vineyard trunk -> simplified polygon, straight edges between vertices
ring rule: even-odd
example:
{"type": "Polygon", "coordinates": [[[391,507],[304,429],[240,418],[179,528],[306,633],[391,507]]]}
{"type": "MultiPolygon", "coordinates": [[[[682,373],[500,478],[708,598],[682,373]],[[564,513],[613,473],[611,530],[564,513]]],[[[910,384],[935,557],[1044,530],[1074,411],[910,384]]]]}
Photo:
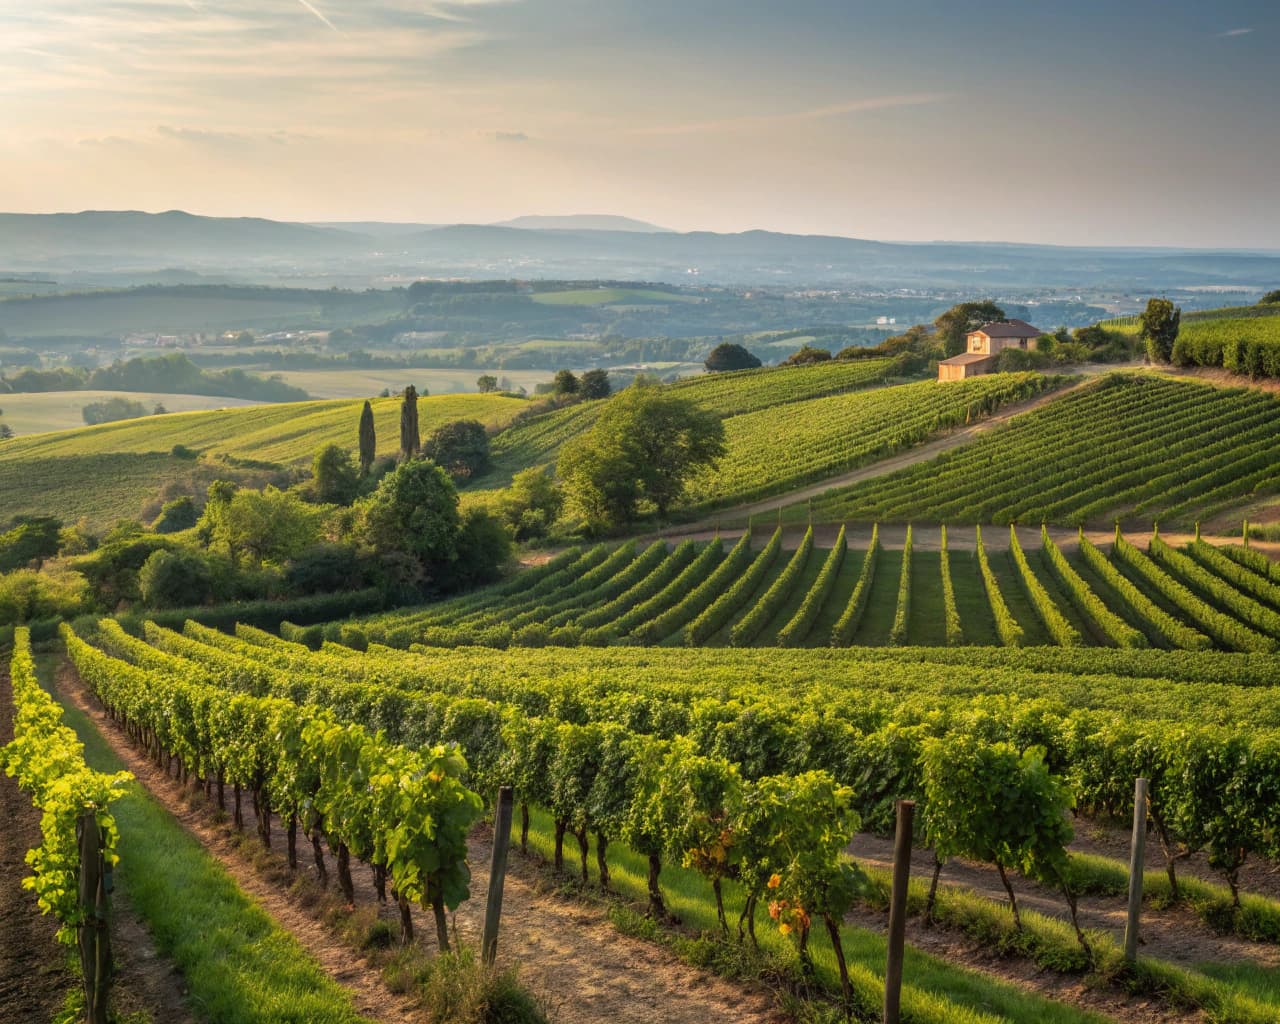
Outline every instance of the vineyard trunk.
{"type": "Polygon", "coordinates": [[[943,859],[935,854],[935,864],[925,910],[925,922],[932,922],[932,915],[936,901],[936,896],[941,872],[944,865],[943,859]]]}
{"type": "Polygon", "coordinates": [[[321,833],[318,826],[311,830],[310,837],[317,874],[322,888],[328,889],[328,875],[320,837],[321,833]]]}
{"type": "Polygon", "coordinates": [[[649,915],[656,920],[660,920],[665,917],[665,908],[659,884],[659,879],[661,867],[661,860],[659,854],[649,854],[649,865],[648,881],[649,915]]]}
{"type": "Polygon", "coordinates": [[[850,1008],[852,1001],[852,989],[838,923],[828,914],[823,914],[824,919],[836,958],[840,976],[843,996],[846,1008],[850,1008]]]}
{"type": "Polygon", "coordinates": [[[556,819],[554,829],[554,854],[553,861],[555,870],[558,872],[563,870],[563,852],[564,838],[567,828],[567,821],[563,819],[556,819]]]}
{"type": "Polygon", "coordinates": [[[1011,909],[1016,929],[1020,932],[1022,931],[1022,925],[1015,895],[1007,876],[1004,866],[998,863],[996,865],[1002,882],[1005,888],[1010,900],[1011,909]]]}
{"type": "Polygon", "coordinates": [[[336,855],[338,880],[340,888],[348,906],[354,906],[354,884],[350,870],[350,852],[345,843],[339,842],[336,855]]]}
{"type": "Polygon", "coordinates": [[[414,936],[414,930],[410,902],[401,894],[395,893],[399,910],[402,944],[407,946],[413,942],[414,936]]]}
{"type": "Polygon", "coordinates": [[[588,871],[588,861],[589,849],[588,830],[584,827],[574,833],[580,848],[581,868],[581,878],[584,885],[588,882],[589,878],[588,871]]]}
{"type": "Polygon", "coordinates": [[[296,813],[290,815],[286,834],[288,863],[291,870],[296,871],[298,866],[297,859],[297,833],[298,821],[296,813]]]}
{"type": "Polygon", "coordinates": [[[608,891],[610,887],[610,876],[606,858],[606,851],[608,840],[602,832],[596,831],[596,856],[600,882],[602,889],[608,891]]]}

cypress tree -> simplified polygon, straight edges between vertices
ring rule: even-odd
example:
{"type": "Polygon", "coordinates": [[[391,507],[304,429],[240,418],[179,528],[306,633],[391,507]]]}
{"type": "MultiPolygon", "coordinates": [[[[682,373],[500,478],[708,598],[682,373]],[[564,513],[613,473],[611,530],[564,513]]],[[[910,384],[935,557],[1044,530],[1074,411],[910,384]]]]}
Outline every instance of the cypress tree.
{"type": "Polygon", "coordinates": [[[362,477],[368,475],[376,455],[376,437],[374,419],[370,401],[365,400],[359,422],[359,453],[360,473],[362,477]]]}
{"type": "Polygon", "coordinates": [[[401,460],[407,461],[417,454],[421,446],[420,441],[417,407],[417,394],[416,389],[413,385],[409,385],[404,392],[401,410],[400,433],[400,440],[401,460]]]}

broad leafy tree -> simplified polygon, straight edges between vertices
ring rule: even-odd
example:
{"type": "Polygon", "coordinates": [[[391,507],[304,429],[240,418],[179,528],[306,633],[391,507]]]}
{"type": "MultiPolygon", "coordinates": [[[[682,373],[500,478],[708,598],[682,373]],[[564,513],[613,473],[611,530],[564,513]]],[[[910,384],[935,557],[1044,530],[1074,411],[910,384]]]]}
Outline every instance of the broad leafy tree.
{"type": "Polygon", "coordinates": [[[455,478],[466,479],[479,473],[487,466],[489,458],[489,439],[484,425],[475,420],[457,420],[444,424],[429,435],[422,447],[422,454],[444,468],[455,478]]]}
{"type": "Polygon", "coordinates": [[[483,394],[491,393],[497,391],[499,386],[496,376],[487,374],[479,376],[476,382],[478,391],[483,394]]]}
{"type": "Polygon", "coordinates": [[[606,407],[591,430],[564,447],[557,470],[564,483],[566,499],[591,528],[608,528],[634,521],[642,501],[650,502],[659,516],[665,516],[678,500],[691,473],[716,461],[724,452],[724,430],[719,418],[655,386],[637,384],[625,390],[606,407]]]}
{"type": "Polygon", "coordinates": [[[1265,294],[1259,299],[1259,304],[1280,304],[1280,289],[1276,289],[1265,294]]]}
{"type": "Polygon", "coordinates": [[[607,370],[601,369],[593,369],[584,372],[579,380],[579,394],[586,399],[599,399],[608,397],[612,391],[607,370]]]}
{"type": "Polygon", "coordinates": [[[1139,319],[1139,335],[1146,344],[1148,356],[1152,362],[1168,363],[1171,359],[1174,345],[1179,331],[1181,310],[1168,299],[1151,298],[1139,319]]]}
{"type": "Polygon", "coordinates": [[[500,514],[519,542],[544,536],[561,511],[564,503],[563,493],[545,467],[531,467],[515,474],[511,485],[503,495],[500,505],[500,514]]]}
{"type": "Polygon", "coordinates": [[[312,467],[314,493],[318,501],[328,504],[349,505],[356,497],[359,485],[359,475],[350,453],[334,443],[330,443],[319,450],[314,457],[312,467]]]}
{"type": "Polygon", "coordinates": [[[721,372],[757,368],[762,365],[761,360],[740,344],[726,342],[715,347],[704,362],[705,369],[709,372],[721,372]]]}
{"type": "Polygon", "coordinates": [[[977,302],[969,302],[957,304],[937,318],[934,322],[936,336],[942,344],[946,358],[965,352],[967,334],[989,322],[1003,320],[1006,316],[1005,311],[991,300],[977,302]]]}
{"type": "Polygon", "coordinates": [[[358,505],[357,538],[376,554],[393,583],[425,590],[430,588],[441,566],[455,558],[460,524],[457,492],[448,474],[440,467],[430,461],[412,460],[401,465],[381,480],[375,492],[358,505]]]}
{"type": "Polygon", "coordinates": [[[580,387],[580,382],[570,369],[560,369],[555,375],[553,382],[553,393],[559,396],[574,395],[578,394],[580,387]]]}
{"type": "Polygon", "coordinates": [[[806,365],[821,362],[829,361],[832,357],[829,350],[813,347],[806,344],[786,359],[781,365],[806,365]]]}

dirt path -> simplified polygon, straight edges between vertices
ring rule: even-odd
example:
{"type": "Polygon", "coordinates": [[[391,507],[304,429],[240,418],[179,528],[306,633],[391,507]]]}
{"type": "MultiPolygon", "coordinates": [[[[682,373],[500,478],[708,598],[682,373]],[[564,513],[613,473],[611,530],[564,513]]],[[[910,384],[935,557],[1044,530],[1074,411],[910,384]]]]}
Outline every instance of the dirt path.
{"type": "MultiPolygon", "coordinates": [[[[748,989],[687,965],[659,946],[619,934],[599,909],[540,890],[538,866],[517,854],[511,857],[504,891],[503,928],[499,941],[499,964],[516,965],[522,982],[540,996],[561,1024],[700,1024],[710,1020],[730,1024],[773,1024],[782,1020],[768,991],[748,989]]],[[[231,828],[213,824],[208,815],[191,809],[182,798],[179,783],[136,753],[66,665],[59,682],[64,693],[91,716],[108,741],[154,797],[221,861],[236,882],[300,941],[330,975],[352,991],[359,1010],[381,1021],[418,1020],[422,1014],[405,1000],[388,992],[374,971],[276,887],[261,878],[234,846],[231,828]]],[[[473,872],[472,896],[454,917],[462,941],[478,947],[487,892],[487,866],[491,853],[490,833],[478,828],[471,838],[469,857],[473,872]]],[[[377,906],[370,869],[353,863],[357,908],[377,906]]],[[[416,909],[417,940],[429,949],[436,945],[428,914],[416,909]]],[[[299,842],[299,866],[309,877],[316,877],[307,844],[299,842]]],[[[251,806],[244,807],[245,831],[252,836],[255,825],[251,806]]],[[[379,916],[390,922],[399,922],[393,906],[379,907],[379,916]]],[[[274,856],[278,870],[287,871],[282,848],[274,856]]]]}
{"type": "MultiPolygon", "coordinates": [[[[1210,961],[1221,963],[1247,963],[1270,968],[1280,968],[1280,946],[1252,942],[1216,933],[1189,909],[1179,908],[1158,911],[1146,906],[1143,913],[1141,935],[1144,955],[1190,967],[1210,961]]],[[[969,889],[1004,906],[1009,902],[996,870],[991,866],[954,858],[943,869],[940,883],[969,889]]],[[[1080,897],[1079,914],[1082,928],[1109,933],[1118,943],[1122,943],[1126,917],[1126,898],[1120,897],[1080,897]]],[[[1069,913],[1059,893],[1017,875],[1009,875],[1021,910],[1031,910],[1069,923],[1069,913]]],[[[849,850],[860,863],[888,870],[892,869],[893,841],[867,835],[858,835],[849,850]]],[[[912,858],[912,874],[928,880],[933,870],[933,852],[916,848],[912,858]]],[[[1157,856],[1151,866],[1158,869],[1163,863],[1157,856]]]]}

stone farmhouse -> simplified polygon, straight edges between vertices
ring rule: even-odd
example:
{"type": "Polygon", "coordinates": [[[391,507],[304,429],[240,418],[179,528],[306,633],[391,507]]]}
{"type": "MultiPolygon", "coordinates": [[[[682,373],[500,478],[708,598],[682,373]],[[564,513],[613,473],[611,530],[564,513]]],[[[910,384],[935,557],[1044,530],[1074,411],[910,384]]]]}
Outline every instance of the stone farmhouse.
{"type": "Polygon", "coordinates": [[[1000,352],[1007,348],[1015,347],[1025,350],[1044,332],[1022,320],[1012,319],[988,323],[967,335],[965,353],[940,361],[938,365],[939,381],[960,380],[993,372],[1000,352]]]}

